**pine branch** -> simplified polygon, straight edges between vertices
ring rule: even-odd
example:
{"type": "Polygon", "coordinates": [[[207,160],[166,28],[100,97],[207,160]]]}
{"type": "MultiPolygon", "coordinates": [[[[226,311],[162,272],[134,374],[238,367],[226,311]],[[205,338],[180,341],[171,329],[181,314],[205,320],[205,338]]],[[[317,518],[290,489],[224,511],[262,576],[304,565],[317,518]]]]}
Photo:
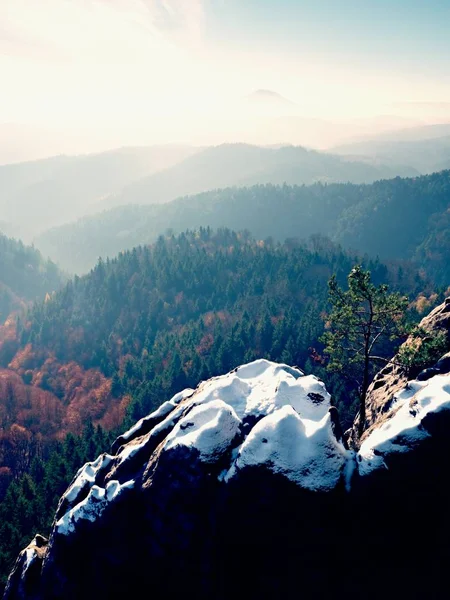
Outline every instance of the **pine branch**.
{"type": "Polygon", "coordinates": [[[398,366],[402,368],[406,368],[404,367],[406,366],[401,363],[397,362],[392,359],[385,359],[387,358],[371,355],[369,357],[370,360],[375,360],[383,362],[386,364],[394,364],[392,365],[398,366]]]}

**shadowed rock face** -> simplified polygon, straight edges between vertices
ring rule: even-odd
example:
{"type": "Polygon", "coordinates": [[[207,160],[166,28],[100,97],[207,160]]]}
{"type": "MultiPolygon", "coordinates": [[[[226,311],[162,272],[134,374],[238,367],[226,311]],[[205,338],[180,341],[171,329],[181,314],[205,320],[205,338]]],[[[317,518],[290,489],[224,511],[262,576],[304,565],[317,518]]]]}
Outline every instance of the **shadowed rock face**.
{"type": "Polygon", "coordinates": [[[450,519],[447,515],[450,444],[450,375],[440,373],[424,381],[409,382],[408,388],[389,393],[390,406],[374,418],[373,427],[357,452],[345,449],[336,409],[330,406],[330,398],[322,383],[313,376],[305,376],[298,369],[261,360],[245,365],[228,374],[203,383],[174,397],[114,443],[112,453],[84,466],[60,501],[49,542],[28,547],[20,556],[9,581],[5,598],[49,599],[142,597],[218,599],[239,598],[343,597],[352,598],[445,597],[450,519]]]}

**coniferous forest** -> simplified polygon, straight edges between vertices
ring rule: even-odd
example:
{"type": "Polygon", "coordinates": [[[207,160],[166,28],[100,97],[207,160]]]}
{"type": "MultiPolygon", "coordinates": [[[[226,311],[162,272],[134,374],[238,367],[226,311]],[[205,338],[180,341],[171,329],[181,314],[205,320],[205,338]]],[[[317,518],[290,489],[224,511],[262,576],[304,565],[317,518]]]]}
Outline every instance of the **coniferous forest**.
{"type": "Polygon", "coordinates": [[[400,259],[413,261],[417,269],[423,268],[438,285],[448,285],[450,277],[448,255],[450,251],[448,200],[450,192],[450,170],[419,177],[382,180],[369,185],[320,183],[311,186],[267,185],[217,190],[183,198],[161,205],[156,204],[157,197],[151,195],[145,196],[146,205],[124,205],[47,231],[37,238],[38,245],[46,254],[61,262],[63,267],[72,272],[85,272],[94,266],[98,257],[115,256],[119,251],[155,241],[159,235],[170,231],[180,233],[188,228],[196,229],[201,226],[224,227],[239,231],[245,229],[258,239],[272,238],[282,243],[289,238],[307,239],[311,234],[322,234],[346,248],[384,260],[400,259]]]}
{"type": "Polygon", "coordinates": [[[339,409],[344,426],[349,426],[357,408],[356,390],[340,378],[325,371],[320,340],[327,308],[327,282],[334,273],[343,285],[352,266],[361,261],[371,272],[374,283],[387,282],[394,289],[409,294],[411,305],[409,317],[414,322],[424,310],[442,300],[444,291],[434,294],[435,286],[406,261],[387,264],[348,252],[322,236],[313,236],[307,244],[292,239],[281,245],[271,240],[255,241],[247,232],[205,228],[175,236],[160,237],[153,246],[137,247],[111,260],[101,260],[87,276],[77,277],[32,306],[4,328],[0,385],[5,399],[0,408],[2,435],[0,442],[2,511],[6,516],[13,508],[14,519],[4,520],[1,538],[2,573],[4,578],[19,548],[36,532],[48,531],[49,520],[58,498],[76,470],[86,460],[107,449],[114,437],[180,390],[259,357],[302,366],[306,371],[318,373],[326,382],[339,409]]]}
{"type": "Polygon", "coordinates": [[[7,237],[0,233],[0,323],[4,322],[7,317],[15,310],[23,306],[23,301],[41,298],[48,292],[58,289],[64,281],[65,278],[53,262],[44,259],[39,251],[33,247],[25,245],[21,242],[7,237]]]}

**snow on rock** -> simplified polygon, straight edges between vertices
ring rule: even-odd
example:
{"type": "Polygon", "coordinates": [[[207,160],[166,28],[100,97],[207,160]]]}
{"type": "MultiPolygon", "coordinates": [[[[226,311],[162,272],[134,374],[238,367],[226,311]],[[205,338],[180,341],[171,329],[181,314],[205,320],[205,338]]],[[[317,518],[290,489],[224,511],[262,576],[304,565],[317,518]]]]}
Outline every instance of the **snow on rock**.
{"type": "Polygon", "coordinates": [[[200,384],[194,392],[190,389],[183,391],[139,423],[148,422],[151,418],[156,424],[148,433],[136,438],[136,434],[143,431],[142,427],[131,428],[121,439],[134,437],[133,442],[123,445],[118,456],[118,467],[148,447],[155,447],[155,440],[165,439],[164,450],[167,451],[181,445],[198,449],[200,461],[210,462],[221,459],[225,452],[232,449],[233,442],[238,438],[245,421],[259,419],[277,411],[284,406],[290,406],[303,418],[310,420],[321,420],[327,414],[330,407],[330,396],[326,390],[324,384],[312,375],[306,376],[298,369],[262,359],[242,366],[225,375],[213,378],[200,384]]]}
{"type": "Polygon", "coordinates": [[[99,456],[95,461],[87,463],[78,471],[75,479],[63,497],[71,504],[76,503],[77,500],[87,487],[91,487],[94,483],[99,472],[107,468],[113,459],[111,455],[105,453],[99,456]]]}
{"type": "Polygon", "coordinates": [[[119,455],[119,465],[124,463],[133,457],[147,445],[149,435],[143,438],[139,443],[127,444],[121,451],[119,455]]]}
{"type": "Polygon", "coordinates": [[[446,375],[437,375],[425,381],[412,381],[399,393],[395,396],[393,404],[385,422],[376,427],[363,441],[357,457],[359,474],[363,476],[367,475],[379,468],[386,468],[385,458],[391,454],[408,452],[424,439],[430,436],[423,424],[425,418],[428,414],[450,409],[450,375],[446,375]]]}
{"type": "Polygon", "coordinates": [[[450,407],[450,375],[437,375],[425,381],[414,381],[398,394],[385,420],[376,426],[363,441],[355,462],[355,453],[347,450],[336,436],[330,409],[330,397],[323,383],[312,375],[306,376],[298,369],[266,360],[257,360],[226,374],[201,383],[195,391],[188,389],[178,394],[122,436],[123,443],[115,457],[105,454],[82,468],[63,498],[61,509],[57,516],[56,531],[65,534],[73,531],[78,520],[92,521],[123,493],[123,489],[130,489],[155,452],[166,454],[183,447],[197,451],[195,459],[208,465],[217,465],[216,473],[220,482],[225,483],[238,476],[247,468],[260,468],[285,477],[302,488],[313,491],[327,491],[333,489],[342,481],[349,492],[353,476],[363,476],[385,465],[385,454],[407,451],[422,439],[430,435],[421,423],[427,414],[450,407]]]}
{"type": "Polygon", "coordinates": [[[144,470],[154,451],[166,453],[182,447],[196,450],[199,462],[218,465],[217,475],[220,481],[226,481],[248,466],[258,466],[283,475],[292,481],[311,490],[325,490],[336,486],[344,471],[344,464],[349,455],[334,434],[330,416],[330,397],[323,383],[313,375],[305,376],[299,369],[265,360],[256,360],[229,373],[201,383],[196,390],[186,389],[176,395],[120,437],[115,445],[116,457],[105,453],[81,469],[61,501],[57,514],[56,531],[65,535],[73,531],[77,521],[93,521],[126,489],[133,487],[134,481],[144,470]]]}
{"type": "Polygon", "coordinates": [[[40,570],[47,548],[48,540],[37,533],[34,538],[26,548],[20,552],[19,556],[16,561],[8,580],[7,588],[5,592],[4,598],[9,600],[15,594],[10,592],[15,589],[19,591],[17,597],[23,599],[28,591],[33,585],[33,579],[39,576],[40,570]]]}
{"type": "Polygon", "coordinates": [[[213,400],[195,407],[177,423],[172,431],[167,437],[164,447],[165,451],[182,446],[198,450],[202,459],[207,462],[219,460],[231,447],[235,439],[239,436],[241,421],[237,416],[233,408],[221,400],[213,400]]]}
{"type": "Polygon", "coordinates": [[[237,437],[239,422],[253,418],[258,420],[252,429],[244,430],[247,436],[241,445],[233,450],[228,473],[221,473],[220,479],[228,481],[246,467],[258,466],[283,475],[292,481],[310,490],[327,490],[336,486],[342,475],[346,460],[353,460],[333,432],[330,415],[330,397],[323,383],[312,375],[306,376],[298,369],[264,360],[258,360],[236,369],[227,375],[215,378],[201,385],[191,399],[198,407],[179,422],[167,439],[168,448],[175,443],[186,443],[198,447],[201,455],[209,458],[214,455],[213,441],[221,439],[217,449],[220,455],[225,447],[232,447],[232,439],[237,437]],[[220,419],[226,423],[226,429],[222,432],[217,431],[220,419]],[[183,428],[189,424],[193,427],[192,434],[184,433],[183,428]],[[198,425],[194,416],[194,412],[201,419],[198,425]],[[208,423],[204,425],[203,419],[207,419],[208,423]]]}
{"type": "MultiPolygon", "coordinates": [[[[155,440],[161,439],[171,431],[183,414],[187,407],[185,405],[179,406],[175,405],[171,410],[161,411],[155,421],[157,424],[152,427],[150,431],[138,437],[134,436],[133,441],[120,447],[120,452],[118,455],[118,461],[117,466],[125,465],[129,460],[144,451],[144,455],[148,459],[148,452],[145,452],[146,449],[154,449],[155,445],[155,440]]],[[[157,411],[150,416],[153,418],[157,411]]]]}
{"type": "Polygon", "coordinates": [[[286,405],[291,405],[303,417],[313,419],[320,419],[326,414],[330,406],[330,397],[323,383],[313,375],[305,376],[299,369],[261,359],[240,367],[226,375],[214,378],[200,385],[191,399],[196,404],[204,403],[216,399],[220,399],[231,406],[241,420],[251,416],[256,417],[264,416],[286,405]]]}
{"type": "MultiPolygon", "coordinates": [[[[345,459],[352,460],[333,432],[329,411],[330,397],[323,383],[312,375],[305,376],[300,369],[262,359],[239,367],[229,373],[201,383],[195,391],[188,389],[179,393],[120,437],[116,447],[118,454],[114,459],[106,454],[102,460],[85,466],[65,496],[71,500],[80,498],[80,489],[93,488],[98,472],[108,460],[115,460],[113,470],[106,478],[122,480],[121,475],[133,458],[144,467],[152,452],[162,443],[161,452],[168,452],[181,446],[198,450],[198,460],[207,463],[218,463],[228,459],[228,465],[218,478],[226,481],[247,466],[259,466],[284,475],[291,480],[310,489],[329,489],[337,484],[342,475],[345,459]]],[[[102,509],[90,494],[86,501],[89,506],[89,511],[82,502],[81,514],[85,516],[102,509]]]]}
{"type": "Polygon", "coordinates": [[[36,553],[34,549],[29,547],[25,549],[25,553],[24,570],[25,570],[29,568],[36,557],[36,553]]]}
{"type": "Polygon", "coordinates": [[[132,480],[122,484],[115,480],[107,482],[106,488],[102,488],[96,485],[92,486],[87,497],[67,512],[56,522],[55,527],[56,531],[61,534],[66,535],[74,531],[77,521],[82,520],[93,522],[101,515],[108,504],[116,499],[123,491],[134,487],[134,481],[132,480]]]}
{"type": "Polygon", "coordinates": [[[121,494],[124,489],[131,489],[135,482],[131,480],[122,484],[115,480],[109,481],[104,488],[99,483],[103,478],[108,468],[114,460],[113,456],[105,453],[99,456],[95,461],[87,463],[80,469],[71,485],[61,499],[57,512],[56,519],[55,532],[66,535],[75,530],[75,523],[80,520],[94,521],[103,511],[109,503],[113,501],[121,494]]]}
{"type": "Polygon", "coordinates": [[[180,402],[194,393],[193,389],[188,388],[173,396],[171,399],[165,402],[154,412],[140,420],[132,427],[120,437],[122,442],[126,442],[141,432],[146,423],[166,418],[176,407],[180,402]]]}
{"type": "Polygon", "coordinates": [[[350,492],[352,478],[358,474],[364,476],[376,469],[385,467],[385,456],[391,453],[406,452],[421,440],[430,435],[422,423],[428,413],[450,408],[450,375],[437,375],[425,381],[413,381],[399,393],[384,420],[374,428],[364,440],[357,455],[346,449],[336,433],[330,409],[330,397],[323,383],[312,375],[305,376],[299,369],[265,360],[258,360],[242,366],[225,375],[202,382],[195,391],[189,389],[182,391],[123,435],[116,456],[104,454],[82,468],[64,496],[57,516],[56,531],[65,534],[73,531],[77,522],[94,520],[127,489],[131,489],[155,452],[165,454],[182,447],[197,451],[195,459],[208,465],[217,464],[216,474],[220,482],[225,483],[238,476],[247,468],[261,468],[284,477],[305,489],[313,491],[327,491],[333,489],[342,481],[350,492]]]}
{"type": "Polygon", "coordinates": [[[326,491],[334,488],[340,480],[346,461],[350,459],[349,453],[335,437],[332,431],[330,413],[326,414],[319,420],[302,419],[293,406],[286,405],[268,415],[257,423],[241,446],[235,465],[231,470],[227,478],[231,478],[244,467],[263,465],[274,473],[282,474],[302,487],[314,491],[326,491]]]}

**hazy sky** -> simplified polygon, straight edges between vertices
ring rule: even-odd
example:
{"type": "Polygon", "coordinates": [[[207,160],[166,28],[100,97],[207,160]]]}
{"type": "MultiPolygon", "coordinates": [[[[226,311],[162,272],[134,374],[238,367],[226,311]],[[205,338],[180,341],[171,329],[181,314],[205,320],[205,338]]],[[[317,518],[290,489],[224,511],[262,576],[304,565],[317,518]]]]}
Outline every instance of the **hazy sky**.
{"type": "Polygon", "coordinates": [[[305,116],[348,119],[378,114],[433,115],[435,101],[441,103],[439,111],[446,111],[450,100],[450,35],[450,0],[0,0],[0,123],[26,124],[66,133],[81,144],[88,137],[85,147],[154,141],[188,141],[190,126],[201,122],[207,131],[222,113],[225,120],[240,112],[240,100],[255,89],[264,88],[276,91],[296,103],[295,112],[305,116]]]}

